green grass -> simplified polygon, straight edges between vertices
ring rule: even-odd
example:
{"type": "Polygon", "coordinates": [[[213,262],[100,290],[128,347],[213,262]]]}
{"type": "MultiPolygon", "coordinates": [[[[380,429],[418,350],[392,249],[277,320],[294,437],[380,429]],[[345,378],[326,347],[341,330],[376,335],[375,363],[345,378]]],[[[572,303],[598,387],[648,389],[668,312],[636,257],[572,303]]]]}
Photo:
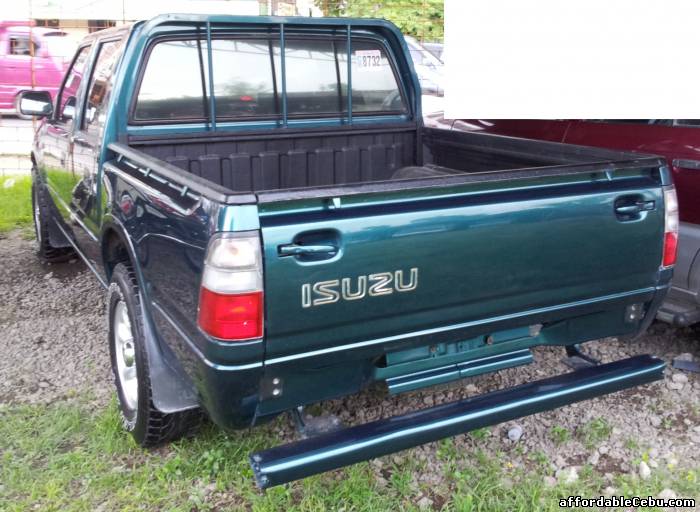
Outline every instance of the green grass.
{"type": "Polygon", "coordinates": [[[550,430],[550,436],[556,444],[560,445],[570,440],[571,436],[569,431],[565,427],[558,425],[554,425],[550,430]]]}
{"type": "Polygon", "coordinates": [[[32,222],[31,195],[31,178],[28,176],[20,176],[18,177],[0,177],[0,233],[9,231],[16,228],[25,228],[30,226],[32,222]]]}
{"type": "Polygon", "coordinates": [[[612,428],[604,418],[596,418],[578,428],[578,432],[587,448],[591,449],[598,446],[602,442],[608,439],[612,432],[612,428]]]}
{"type": "MultiPolygon", "coordinates": [[[[458,448],[454,440],[448,439],[438,445],[438,464],[430,467],[412,451],[402,452],[400,458],[385,457],[380,471],[367,462],[261,492],[255,488],[247,459],[248,452],[278,443],[275,424],[234,434],[226,434],[209,424],[195,437],[152,451],[143,451],[122,431],[115,403],[101,411],[90,411],[86,405],[60,403],[49,406],[21,406],[0,408],[0,511],[40,510],[44,511],[139,510],[159,511],[254,510],[322,511],[343,509],[347,511],[417,510],[421,497],[428,496],[433,500],[432,508],[453,511],[559,510],[558,499],[572,494],[595,498],[607,484],[592,467],[581,468],[579,481],[570,486],[545,487],[543,477],[550,472],[545,454],[535,452],[526,466],[513,464],[508,453],[458,448]],[[442,472],[444,484],[428,485],[416,477],[437,471],[442,472]]],[[[690,497],[699,490],[698,472],[685,470],[657,470],[647,482],[621,476],[612,484],[626,495],[656,495],[665,487],[671,487],[682,496],[690,497]]]]}

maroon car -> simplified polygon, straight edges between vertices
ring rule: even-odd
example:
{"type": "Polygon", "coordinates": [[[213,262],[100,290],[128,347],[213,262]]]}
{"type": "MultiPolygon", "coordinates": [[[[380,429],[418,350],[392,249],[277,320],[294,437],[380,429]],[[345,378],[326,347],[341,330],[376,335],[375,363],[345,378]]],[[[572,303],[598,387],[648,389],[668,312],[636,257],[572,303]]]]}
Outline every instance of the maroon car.
{"type": "Polygon", "coordinates": [[[700,120],[508,120],[445,120],[438,114],[426,119],[426,125],[466,131],[483,131],[496,134],[590,146],[629,150],[665,156],[672,171],[680,208],[680,219],[678,260],[674,271],[673,286],[664,305],[659,312],[658,318],[676,325],[684,326],[700,322],[700,120]]]}

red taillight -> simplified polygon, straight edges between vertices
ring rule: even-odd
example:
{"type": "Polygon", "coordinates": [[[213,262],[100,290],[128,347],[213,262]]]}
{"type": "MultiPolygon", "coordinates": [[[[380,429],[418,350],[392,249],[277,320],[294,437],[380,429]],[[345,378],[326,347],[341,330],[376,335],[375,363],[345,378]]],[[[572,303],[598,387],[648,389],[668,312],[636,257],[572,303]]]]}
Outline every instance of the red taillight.
{"type": "Polygon", "coordinates": [[[242,340],[262,337],[263,331],[263,293],[259,292],[231,295],[215,293],[205,288],[201,288],[198,321],[201,328],[213,337],[225,340],[242,340]]]}
{"type": "Polygon", "coordinates": [[[675,265],[677,257],[679,218],[677,197],[674,186],[669,186],[664,188],[665,226],[662,267],[669,267],[675,265]]]}
{"type": "Polygon", "coordinates": [[[255,231],[246,233],[224,233],[212,239],[209,245],[203,271],[199,298],[198,323],[201,329],[209,335],[224,341],[242,341],[263,337],[264,316],[261,245],[259,236],[255,231]]]}
{"type": "Polygon", "coordinates": [[[678,237],[677,233],[671,232],[666,232],[664,241],[663,264],[664,267],[675,265],[677,256],[677,247],[678,237]]]}

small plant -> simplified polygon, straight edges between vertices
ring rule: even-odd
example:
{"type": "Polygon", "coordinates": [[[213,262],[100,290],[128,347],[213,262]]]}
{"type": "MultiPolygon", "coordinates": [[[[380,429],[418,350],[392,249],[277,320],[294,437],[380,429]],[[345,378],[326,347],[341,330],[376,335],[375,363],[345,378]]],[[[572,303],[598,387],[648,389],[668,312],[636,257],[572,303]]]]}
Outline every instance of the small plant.
{"type": "Polygon", "coordinates": [[[440,441],[439,440],[437,453],[438,457],[442,460],[454,460],[459,454],[459,453],[452,438],[447,438],[440,441]]]}
{"type": "Polygon", "coordinates": [[[555,443],[558,445],[560,445],[570,440],[571,436],[569,430],[564,427],[559,425],[554,425],[550,430],[550,435],[555,443]]]}
{"type": "Polygon", "coordinates": [[[604,418],[595,418],[580,428],[580,433],[585,445],[590,448],[609,438],[612,432],[612,428],[604,418]]]}
{"type": "Polygon", "coordinates": [[[204,468],[210,475],[217,475],[225,462],[224,452],[219,448],[213,448],[203,452],[199,460],[200,467],[204,468]]]}
{"type": "Polygon", "coordinates": [[[537,450],[529,455],[529,459],[540,467],[545,468],[549,466],[549,458],[545,452],[541,450],[537,450]]]}
{"type": "Polygon", "coordinates": [[[390,479],[392,487],[398,494],[399,496],[406,497],[411,495],[412,491],[411,487],[412,479],[412,472],[408,470],[401,470],[392,472],[390,479]]]}
{"type": "Polygon", "coordinates": [[[488,428],[484,427],[475,430],[471,432],[471,436],[476,440],[483,440],[487,438],[491,435],[491,431],[488,428]]]}

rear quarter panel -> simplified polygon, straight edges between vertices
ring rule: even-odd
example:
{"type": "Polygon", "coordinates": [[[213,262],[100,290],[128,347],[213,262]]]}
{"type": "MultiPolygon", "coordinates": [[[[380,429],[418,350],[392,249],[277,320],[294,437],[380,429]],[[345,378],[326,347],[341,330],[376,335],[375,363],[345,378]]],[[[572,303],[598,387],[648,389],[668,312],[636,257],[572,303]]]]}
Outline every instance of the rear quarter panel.
{"type": "Polygon", "coordinates": [[[106,226],[115,225],[124,231],[133,245],[138,271],[142,277],[143,300],[155,327],[159,342],[177,356],[179,363],[197,388],[203,404],[214,420],[223,426],[245,426],[250,424],[255,412],[263,352],[263,342],[233,346],[218,341],[204,334],[197,326],[197,313],[201,277],[206,248],[213,232],[234,228],[231,217],[239,217],[233,212],[226,213],[226,208],[205,198],[194,200],[169,191],[156,189],[158,183],[151,178],[137,178],[110,164],[105,169],[108,210],[106,226]]]}

